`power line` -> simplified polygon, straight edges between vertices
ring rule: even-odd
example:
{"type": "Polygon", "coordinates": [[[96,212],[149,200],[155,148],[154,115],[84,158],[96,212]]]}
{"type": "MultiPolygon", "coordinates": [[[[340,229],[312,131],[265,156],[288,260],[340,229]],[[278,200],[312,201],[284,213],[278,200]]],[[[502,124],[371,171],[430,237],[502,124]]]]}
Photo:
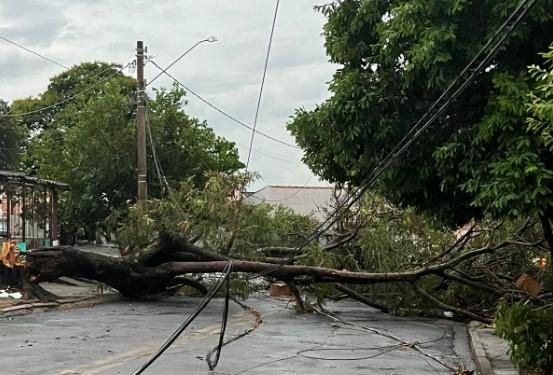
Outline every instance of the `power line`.
{"type": "MultiPolygon", "coordinates": [[[[128,63],[128,64],[122,67],[108,76],[102,80],[96,82],[90,86],[84,89],[69,97],[57,102],[47,106],[39,108],[38,109],[22,113],[9,114],[13,111],[13,107],[7,114],[0,115],[0,117],[18,117],[36,113],[44,111],[48,109],[53,108],[65,103],[74,99],[78,96],[93,89],[98,85],[105,82],[111,78],[116,74],[119,73],[129,66],[132,63],[128,63]]],[[[87,78],[91,79],[100,75],[110,70],[113,70],[114,66],[110,65],[109,67],[87,78]]]]}
{"type": "MultiPolygon", "coordinates": [[[[389,158],[400,150],[416,131],[419,126],[431,115],[433,110],[439,106],[444,99],[447,99],[448,94],[454,89],[456,84],[460,82],[463,77],[486,51],[492,44],[493,42],[509,24],[520,11],[526,5],[527,1],[523,0],[498,29],[496,29],[492,36],[476,55],[447,88],[437,100],[435,100],[429,108],[417,122],[392,150],[386,157],[389,158]]],[[[493,56],[502,43],[504,39],[496,46],[496,48],[491,50],[482,64],[487,64],[488,60],[493,56]]],[[[535,3],[535,0],[533,0],[526,9],[527,12],[535,3]]],[[[472,82],[468,79],[464,79],[464,84],[468,85],[472,82]]],[[[471,74],[472,78],[478,74],[471,74]]],[[[509,34],[504,34],[505,39],[509,34]]],[[[520,16],[524,17],[525,13],[520,16]]],[[[476,72],[474,69],[472,73],[476,72]]],[[[443,110],[438,113],[441,114],[443,110]]],[[[508,33],[513,29],[511,28],[508,33]]]]}
{"type": "Polygon", "coordinates": [[[257,102],[256,110],[253,125],[248,154],[246,165],[246,173],[247,173],[249,166],[252,151],[256,129],[259,112],[263,90],[267,71],[269,58],[271,49],[274,32],[279,5],[280,0],[277,0],[274,13],[270,35],[269,41],[266,54],[263,72],[259,94],[257,102]]]}
{"type": "Polygon", "coordinates": [[[315,176],[313,174],[308,180],[293,193],[283,198],[279,199],[266,199],[254,196],[255,195],[250,195],[245,198],[251,198],[259,200],[263,202],[267,202],[272,203],[282,202],[292,198],[301,192],[302,190],[306,189],[309,183],[315,176]]]}
{"type": "Polygon", "coordinates": [[[66,69],[70,68],[60,63],[41,54],[16,42],[9,39],[1,35],[0,34],[0,39],[1,39],[17,47],[35,55],[51,63],[66,69]]]}
{"type": "MultiPolygon", "coordinates": [[[[283,155],[275,153],[263,151],[259,149],[255,148],[254,148],[252,152],[254,154],[258,154],[267,158],[279,161],[297,165],[306,165],[300,161],[291,159],[283,155]]],[[[239,148],[248,149],[249,146],[241,143],[235,142],[234,142],[239,148]]]]}
{"type": "MultiPolygon", "coordinates": [[[[181,82],[168,72],[163,72],[176,83],[182,87],[188,92],[207,105],[229,119],[243,127],[253,131],[254,129],[250,126],[241,121],[235,117],[229,114],[217,106],[207,100],[198,94],[193,90],[181,82]]],[[[291,143],[288,143],[257,130],[255,130],[256,133],[264,137],[276,142],[292,148],[299,149],[301,148],[291,143]]],[[[149,60],[157,69],[163,70],[155,61],[149,60]]]]}
{"type": "Polygon", "coordinates": [[[160,187],[160,191],[161,197],[163,200],[164,181],[168,185],[162,168],[157,157],[157,154],[154,141],[152,134],[151,129],[149,118],[149,111],[148,100],[145,95],[146,100],[145,101],[146,108],[145,121],[151,148],[154,164],[158,176],[160,187]]]}

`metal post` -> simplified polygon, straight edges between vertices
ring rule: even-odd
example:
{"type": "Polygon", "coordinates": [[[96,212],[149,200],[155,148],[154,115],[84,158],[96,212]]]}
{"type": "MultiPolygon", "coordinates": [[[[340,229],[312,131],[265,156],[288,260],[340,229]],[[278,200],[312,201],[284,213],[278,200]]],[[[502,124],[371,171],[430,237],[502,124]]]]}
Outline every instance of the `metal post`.
{"type": "MultiPolygon", "coordinates": [[[[48,204],[47,199],[47,188],[45,185],[43,188],[43,194],[44,214],[44,222],[43,239],[44,241],[47,237],[46,236],[48,221],[48,215],[47,208],[48,204]]],[[[42,248],[42,243],[41,246],[42,248]]]]}
{"type": "Polygon", "coordinates": [[[137,67],[137,112],[136,116],[137,122],[137,133],[138,155],[138,180],[138,199],[139,201],[147,199],[147,187],[146,152],[145,114],[144,97],[144,50],[142,41],[137,41],[137,53],[136,57],[137,67]]]}
{"type": "Polygon", "coordinates": [[[32,232],[31,236],[32,240],[31,245],[33,248],[37,247],[36,240],[36,239],[38,235],[38,227],[36,224],[36,204],[35,189],[34,185],[31,185],[31,205],[32,209],[31,224],[32,232]],[[34,231],[36,227],[37,231],[34,231]]]}
{"type": "Polygon", "coordinates": [[[51,204],[51,236],[52,244],[54,244],[53,240],[54,241],[55,241],[59,239],[58,219],[58,194],[54,187],[52,187],[51,204]]]}
{"type": "Polygon", "coordinates": [[[27,208],[26,201],[27,200],[26,193],[26,184],[24,180],[22,180],[22,192],[20,208],[20,213],[19,213],[22,224],[22,241],[20,242],[26,242],[26,212],[27,208]]]}
{"type": "Polygon", "coordinates": [[[12,198],[12,195],[9,189],[11,189],[10,188],[9,184],[6,184],[7,207],[7,240],[10,241],[11,239],[11,224],[12,206],[11,202],[12,198]]]}

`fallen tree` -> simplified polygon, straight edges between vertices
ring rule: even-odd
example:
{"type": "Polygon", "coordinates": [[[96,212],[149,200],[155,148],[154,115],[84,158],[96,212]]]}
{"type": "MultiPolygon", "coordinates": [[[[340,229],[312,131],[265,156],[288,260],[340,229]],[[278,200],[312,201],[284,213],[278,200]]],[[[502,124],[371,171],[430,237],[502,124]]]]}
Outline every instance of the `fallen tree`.
{"type": "MultiPolygon", "coordinates": [[[[343,293],[362,302],[394,313],[415,310],[423,314],[435,314],[445,310],[454,311],[457,317],[487,321],[493,316],[498,299],[520,300],[529,297],[525,292],[513,288],[513,280],[524,271],[535,275],[539,270],[532,260],[549,252],[538,219],[497,224],[484,221],[473,223],[456,235],[446,228],[438,227],[411,210],[399,209],[375,196],[349,212],[340,212],[340,221],[328,232],[320,233],[319,239],[306,246],[300,246],[313,233],[316,223],[281,207],[265,205],[239,206],[242,201],[229,199],[237,189],[236,184],[228,183],[217,176],[202,190],[187,184],[171,194],[170,199],[141,202],[131,207],[125,215],[114,219],[121,258],[85,252],[69,246],[61,246],[31,250],[27,255],[26,274],[35,285],[64,276],[94,280],[109,285],[126,297],[139,298],[160,293],[171,293],[183,286],[192,287],[205,294],[209,285],[203,275],[222,272],[228,263],[232,261],[233,289],[236,294],[248,295],[253,277],[284,281],[290,288],[301,309],[308,308],[303,299],[307,293],[316,295],[319,302],[327,298],[336,298],[343,293]]],[[[551,298],[546,290],[536,298],[538,305],[551,298]]]]}
{"type": "MultiPolygon", "coordinates": [[[[418,293],[439,307],[456,312],[460,316],[489,322],[489,316],[482,316],[472,311],[447,304],[416,285],[418,281],[428,276],[432,276],[472,287],[481,287],[482,291],[502,295],[525,297],[525,293],[513,289],[509,281],[472,280],[470,276],[459,276],[458,266],[471,262],[475,263],[485,255],[505,254],[514,251],[520,252],[541,246],[542,240],[531,242],[511,239],[495,243],[489,242],[479,247],[467,248],[470,238],[478,238],[479,234],[468,231],[448,249],[428,263],[401,272],[366,272],[298,264],[302,259],[301,255],[289,258],[275,258],[247,259],[237,256],[226,256],[193,244],[185,238],[165,233],[160,235],[159,239],[141,251],[120,258],[87,252],[68,246],[62,246],[37,249],[29,252],[26,267],[32,281],[36,283],[55,280],[61,276],[82,277],[104,283],[116,289],[124,296],[138,298],[167,291],[180,286],[190,286],[206,294],[207,288],[193,276],[199,274],[222,272],[228,263],[232,261],[232,271],[281,280],[293,286],[322,283],[338,283],[337,287],[343,291],[341,284],[361,285],[383,283],[406,283],[413,286],[418,293]]],[[[350,296],[357,297],[350,292],[350,296]]]]}

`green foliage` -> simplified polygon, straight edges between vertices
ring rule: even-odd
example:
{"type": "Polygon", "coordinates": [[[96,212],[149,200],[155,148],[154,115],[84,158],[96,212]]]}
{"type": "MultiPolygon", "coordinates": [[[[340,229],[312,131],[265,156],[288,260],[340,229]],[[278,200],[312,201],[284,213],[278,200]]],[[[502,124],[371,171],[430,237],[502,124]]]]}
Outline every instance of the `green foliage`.
{"type": "Polygon", "coordinates": [[[501,336],[509,341],[511,359],[518,367],[538,371],[543,374],[550,374],[553,369],[553,308],[548,308],[532,309],[531,303],[516,303],[509,307],[506,303],[501,303],[498,309],[496,323],[497,331],[501,336]]]}
{"type": "MultiPolygon", "coordinates": [[[[70,98],[82,92],[82,96],[86,98],[102,95],[104,85],[91,86],[95,84],[117,81],[125,93],[131,96],[136,85],[133,80],[118,73],[120,66],[101,62],[86,62],[75,66],[51,78],[47,90],[36,97],[32,97],[15,100],[13,104],[14,114],[30,112],[45,108],[45,110],[18,117],[18,121],[24,125],[29,131],[36,132],[46,129],[56,121],[58,127],[64,116],[55,116],[75,101],[70,98]],[[54,106],[55,103],[61,103],[54,106]]],[[[72,124],[71,118],[67,118],[63,125],[69,128],[72,124]]],[[[81,101],[81,97],[76,97],[81,101]]]]}
{"type": "Polygon", "coordinates": [[[297,246],[304,236],[313,229],[314,223],[309,217],[298,215],[284,207],[265,204],[253,205],[242,204],[237,198],[237,193],[246,180],[245,176],[209,173],[205,175],[206,183],[202,188],[196,187],[190,179],[183,182],[178,190],[171,193],[169,197],[163,200],[155,199],[135,204],[127,212],[118,212],[110,216],[108,223],[115,231],[119,246],[125,254],[140,250],[159,237],[160,231],[190,238],[199,238],[203,246],[214,251],[222,251],[233,239],[230,254],[245,256],[255,259],[261,256],[255,250],[268,246],[297,246]]]}
{"type": "Polygon", "coordinates": [[[0,170],[15,170],[19,169],[20,157],[22,137],[23,133],[10,117],[1,117],[4,114],[10,113],[10,108],[6,102],[0,100],[0,166],[0,170]]]}
{"type": "Polygon", "coordinates": [[[364,205],[361,211],[361,220],[366,225],[361,229],[357,242],[360,253],[352,257],[363,261],[358,266],[368,271],[379,272],[398,271],[403,270],[407,267],[422,263],[443,250],[446,246],[454,241],[453,233],[443,227],[438,226],[431,218],[416,212],[413,208],[400,209],[389,202],[378,197],[371,197],[364,205]]]}
{"type": "MultiPolygon", "coordinates": [[[[23,117],[22,122],[34,135],[29,141],[30,154],[27,163],[28,169],[41,177],[68,183],[71,190],[62,197],[60,206],[62,222],[66,231],[74,232],[81,227],[87,230],[103,229],[103,220],[115,210],[124,210],[134,201],[136,192],[136,136],[134,114],[134,80],[112,70],[101,74],[110,65],[99,63],[84,63],[52,78],[48,90],[36,99],[24,99],[13,104],[21,113],[27,109],[65,99],[83,90],[87,91],[62,105],[41,113],[23,117]],[[95,87],[89,85],[96,81],[95,87]]],[[[207,124],[185,114],[183,110],[185,92],[175,87],[171,90],[160,89],[148,102],[148,118],[159,161],[170,184],[193,176],[195,185],[203,184],[204,172],[209,171],[232,172],[242,167],[234,144],[216,136],[207,124]]],[[[150,184],[150,196],[159,197],[161,193],[159,180],[152,178],[150,184]]],[[[147,148],[150,175],[154,175],[155,168],[151,149],[147,148]]]]}
{"type": "MultiPolygon", "coordinates": [[[[362,204],[358,219],[363,224],[355,241],[337,251],[335,257],[341,261],[334,265],[339,269],[344,268],[356,271],[373,272],[400,272],[415,268],[442,252],[454,239],[453,233],[446,228],[442,227],[429,217],[416,211],[412,208],[401,209],[376,194],[365,200],[362,204]]],[[[357,288],[360,292],[368,294],[370,299],[384,304],[397,314],[407,314],[414,311],[429,315],[436,314],[435,307],[425,299],[421,299],[408,284],[382,283],[357,288]]],[[[418,282],[418,286],[453,304],[457,304],[457,298],[446,295],[454,288],[442,285],[438,277],[430,276],[424,278],[418,282]]]]}
{"type": "MultiPolygon", "coordinates": [[[[458,240],[454,232],[431,217],[411,208],[401,208],[374,194],[362,203],[356,221],[362,225],[355,240],[331,251],[324,251],[317,247],[309,249],[301,263],[362,272],[403,272],[446,261],[472,250],[510,239],[514,233],[521,228],[525,220],[506,220],[500,225],[496,221],[483,219],[475,223],[471,238],[466,246],[450,251],[451,246],[458,240]],[[442,256],[447,251],[451,252],[442,256]]],[[[497,274],[508,280],[513,280],[524,272],[532,275],[546,286],[551,281],[550,269],[540,269],[534,259],[548,254],[546,249],[530,249],[523,247],[512,246],[507,250],[493,254],[484,254],[469,261],[460,263],[454,270],[447,270],[448,274],[465,279],[467,274],[488,285],[495,285],[498,289],[509,288],[509,282],[498,282],[497,274]]],[[[417,280],[417,286],[449,305],[470,310],[483,316],[491,317],[495,313],[497,295],[492,292],[458,282],[439,275],[429,275],[417,280]]],[[[382,283],[365,286],[356,286],[356,290],[368,296],[371,300],[382,303],[398,314],[437,315],[443,313],[433,303],[419,296],[408,283],[382,283]]],[[[530,242],[542,239],[543,234],[539,225],[532,225],[519,235],[530,242]]],[[[317,290],[318,295],[335,295],[325,290],[317,290]]]]}
{"type": "MultiPolygon", "coordinates": [[[[553,71],[535,66],[530,67],[529,72],[517,75],[499,74],[492,80],[498,94],[488,100],[488,111],[479,126],[472,129],[472,133],[466,136],[471,141],[468,150],[455,146],[458,142],[447,144],[436,152],[436,156],[441,166],[445,168],[455,160],[459,160],[458,169],[465,178],[464,183],[451,175],[444,178],[444,183],[453,185],[458,182],[460,188],[474,197],[472,204],[481,207],[494,216],[520,216],[537,213],[543,214],[548,208],[553,206],[553,159],[551,139],[553,132],[553,71]],[[465,155],[460,158],[459,152],[465,155]]],[[[543,55],[549,59],[545,66],[552,69],[553,54],[550,52],[543,55]]]]}
{"type": "MultiPolygon", "coordinates": [[[[456,1],[388,0],[365,1],[344,0],[317,8],[328,18],[324,28],[325,44],[329,60],[340,65],[329,85],[332,96],[313,111],[298,109],[288,127],[305,153],[304,160],[315,173],[330,181],[361,183],[379,160],[391,150],[472,58],[519,2],[511,0],[456,1]]],[[[381,177],[378,190],[394,203],[423,209],[451,224],[460,224],[482,213],[482,207],[489,212],[506,211],[517,198],[527,202],[512,208],[513,216],[541,210],[549,202],[544,197],[550,186],[545,178],[548,160],[540,150],[536,158],[525,154],[534,147],[536,138],[547,136],[547,126],[535,125],[536,130],[527,135],[523,130],[527,115],[523,100],[508,121],[489,121],[496,116],[508,118],[497,101],[507,87],[500,82],[509,80],[511,85],[523,85],[528,79],[526,66],[539,62],[538,52],[544,52],[551,41],[553,0],[545,0],[537,3],[528,16],[527,21],[516,28],[504,49],[494,58],[489,67],[421,140],[412,145],[407,154],[381,177]],[[490,126],[496,126],[495,135],[505,132],[502,127],[513,127],[513,133],[533,140],[529,145],[515,137],[493,138],[494,142],[484,142],[477,147],[476,137],[490,126]],[[504,181],[518,175],[529,177],[505,186],[504,181]],[[483,169],[482,173],[471,173],[470,166],[483,169]],[[502,194],[509,195],[502,203],[496,199],[502,194]],[[494,156],[493,164],[485,168],[490,156],[494,156]],[[473,179],[479,181],[467,185],[473,179]]],[[[536,92],[537,96],[546,102],[550,99],[536,92]]],[[[547,124],[544,110],[540,121],[547,124]]]]}

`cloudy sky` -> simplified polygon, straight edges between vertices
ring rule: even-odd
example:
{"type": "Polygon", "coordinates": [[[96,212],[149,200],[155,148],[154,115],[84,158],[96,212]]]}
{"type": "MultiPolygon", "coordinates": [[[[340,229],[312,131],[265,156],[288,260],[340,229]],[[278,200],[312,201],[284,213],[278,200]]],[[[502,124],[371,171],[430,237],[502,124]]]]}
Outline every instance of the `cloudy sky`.
{"type": "MultiPolygon", "coordinates": [[[[202,43],[170,70],[173,75],[203,97],[247,124],[253,123],[267,46],[276,0],[209,0],[205,1],[183,0],[146,1],[142,0],[2,0],[0,4],[0,34],[65,65],[94,60],[125,63],[131,62],[137,40],[143,40],[150,54],[160,66],[166,66],[196,42],[212,35],[219,39],[217,43],[202,43]]],[[[327,84],[336,67],[330,64],[325,54],[321,35],[324,18],[313,10],[313,6],[321,2],[308,0],[281,0],[258,122],[258,130],[289,143],[295,143],[284,127],[294,109],[300,107],[312,108],[328,97],[327,84]]],[[[59,73],[64,69],[0,40],[0,98],[10,101],[16,98],[35,95],[44,90],[51,76],[59,73]]],[[[263,179],[250,188],[256,189],[268,184],[321,184],[301,161],[302,151],[256,135],[250,169],[260,172],[263,179]]],[[[187,113],[208,121],[218,134],[237,143],[242,160],[246,159],[251,133],[218,113],[190,95],[187,113]]],[[[145,76],[151,79],[159,72],[152,64],[147,64],[145,76]]],[[[152,86],[170,86],[171,80],[162,76],[152,86]]]]}

